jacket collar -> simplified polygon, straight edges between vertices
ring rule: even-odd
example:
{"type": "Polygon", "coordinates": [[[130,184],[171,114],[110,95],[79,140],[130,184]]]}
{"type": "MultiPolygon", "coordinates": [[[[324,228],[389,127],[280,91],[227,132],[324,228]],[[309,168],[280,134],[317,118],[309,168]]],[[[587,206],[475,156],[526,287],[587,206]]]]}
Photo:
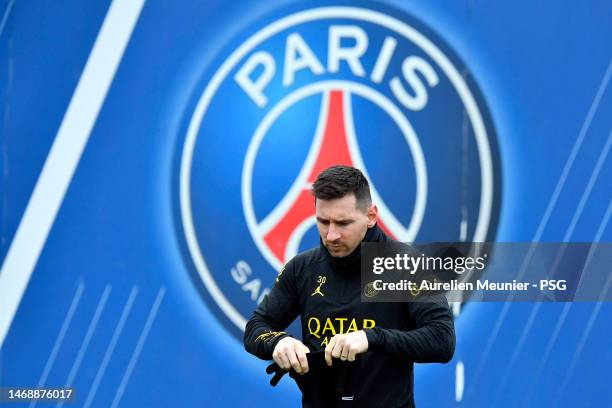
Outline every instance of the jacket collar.
{"type": "MultiPolygon", "coordinates": [[[[320,240],[320,249],[326,258],[338,272],[345,273],[354,273],[360,271],[361,255],[361,245],[358,245],[354,251],[345,257],[336,257],[332,256],[324,245],[322,240],[320,240]]],[[[376,223],[374,226],[368,229],[362,241],[360,242],[385,242],[389,240],[382,230],[381,230],[376,223]]]]}

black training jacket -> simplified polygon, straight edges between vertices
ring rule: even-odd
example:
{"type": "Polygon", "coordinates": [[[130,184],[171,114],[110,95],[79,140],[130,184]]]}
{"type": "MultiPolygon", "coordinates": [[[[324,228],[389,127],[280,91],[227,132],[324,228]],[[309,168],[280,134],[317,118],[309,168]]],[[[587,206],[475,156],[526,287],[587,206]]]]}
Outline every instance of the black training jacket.
{"type": "MultiPolygon", "coordinates": [[[[303,394],[302,401],[304,407],[333,407],[342,406],[365,407],[413,407],[413,363],[445,363],[451,360],[454,353],[455,341],[454,324],[445,296],[433,297],[431,302],[378,303],[361,301],[360,247],[345,258],[333,258],[322,244],[318,248],[299,254],[285,265],[279,274],[271,291],[261,302],[246,325],[244,343],[246,350],[262,359],[271,359],[276,342],[289,335],[283,331],[297,316],[301,316],[302,341],[312,352],[324,350],[327,343],[335,334],[364,330],[369,344],[368,352],[358,355],[356,361],[345,364],[336,359],[329,369],[324,363],[310,369],[309,373],[303,376],[294,375],[303,394]]],[[[364,242],[387,242],[391,240],[375,225],[366,234],[364,242]]]]}

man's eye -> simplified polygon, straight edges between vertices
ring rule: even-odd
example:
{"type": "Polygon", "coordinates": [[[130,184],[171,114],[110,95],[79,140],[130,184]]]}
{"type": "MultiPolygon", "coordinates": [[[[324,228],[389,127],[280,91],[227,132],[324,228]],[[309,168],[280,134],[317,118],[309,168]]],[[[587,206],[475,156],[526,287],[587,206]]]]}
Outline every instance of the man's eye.
{"type": "Polygon", "coordinates": [[[323,220],[318,220],[319,223],[323,225],[328,225],[329,223],[329,221],[323,220]]]}

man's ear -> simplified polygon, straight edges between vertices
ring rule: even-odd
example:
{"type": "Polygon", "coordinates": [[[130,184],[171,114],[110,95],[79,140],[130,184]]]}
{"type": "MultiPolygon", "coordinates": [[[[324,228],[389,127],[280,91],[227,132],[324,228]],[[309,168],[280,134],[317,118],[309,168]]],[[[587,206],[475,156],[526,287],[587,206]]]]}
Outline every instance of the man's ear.
{"type": "Polygon", "coordinates": [[[376,205],[373,204],[368,207],[367,211],[368,221],[368,225],[367,223],[368,228],[372,228],[377,222],[378,216],[378,210],[376,205]]]}

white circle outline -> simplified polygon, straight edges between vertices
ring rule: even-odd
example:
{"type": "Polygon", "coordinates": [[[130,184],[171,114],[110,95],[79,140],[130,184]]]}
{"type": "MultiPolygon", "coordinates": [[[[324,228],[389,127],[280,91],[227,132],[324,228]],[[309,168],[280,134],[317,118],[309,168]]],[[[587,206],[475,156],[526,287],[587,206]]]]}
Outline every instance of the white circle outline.
{"type": "Polygon", "coordinates": [[[337,18],[361,20],[379,25],[402,35],[427,53],[441,68],[452,83],[463,102],[473,128],[478,147],[479,158],[481,165],[481,183],[482,189],[478,221],[476,225],[473,241],[480,242],[485,241],[491,215],[493,196],[493,168],[490,147],[485,126],[473,96],[463,78],[448,59],[431,41],[407,24],[395,18],[374,10],[354,7],[322,7],[302,11],[282,18],[268,25],[251,36],[232,53],[215,73],[199,99],[189,125],[183,150],[180,169],[180,201],[181,217],[186,241],[195,266],[210,294],[224,313],[239,329],[244,330],[247,321],[227,299],[216,284],[205,263],[198,244],[192,218],[191,201],[189,188],[194,147],[198,132],[207,107],[222,82],[231,70],[250,50],[269,37],[292,26],[313,20],[337,18]]]}
{"type": "MultiPolygon", "coordinates": [[[[267,261],[278,270],[282,267],[262,239],[253,206],[252,193],[252,174],[259,148],[270,127],[284,111],[299,101],[315,94],[337,89],[360,96],[379,106],[388,115],[392,118],[401,131],[410,149],[414,164],[416,179],[416,195],[415,204],[407,233],[400,236],[399,240],[409,242],[415,239],[423,219],[427,197],[427,174],[425,158],[418,137],[404,114],[384,95],[360,83],[342,80],[331,80],[313,83],[298,89],[286,96],[269,111],[258,126],[250,142],[245,156],[242,174],[241,192],[243,209],[248,228],[257,247],[267,261]]],[[[347,137],[352,138],[356,136],[352,132],[352,122],[347,130],[347,137]]],[[[300,175],[309,176],[301,172],[296,181],[298,185],[306,180],[299,180],[300,175]]],[[[383,204],[378,200],[374,200],[378,205],[383,204]]],[[[352,108],[345,106],[345,112],[352,108]]]]}

